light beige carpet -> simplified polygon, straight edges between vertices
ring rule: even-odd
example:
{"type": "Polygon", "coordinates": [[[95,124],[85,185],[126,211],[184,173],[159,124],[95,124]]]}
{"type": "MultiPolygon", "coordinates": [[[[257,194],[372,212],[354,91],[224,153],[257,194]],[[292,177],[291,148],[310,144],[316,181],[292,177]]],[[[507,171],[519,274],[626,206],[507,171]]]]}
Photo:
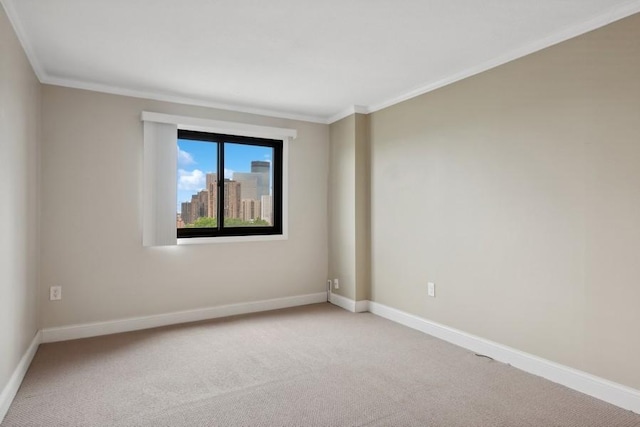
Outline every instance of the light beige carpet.
{"type": "Polygon", "coordinates": [[[328,304],[310,306],[185,325],[44,345],[40,347],[2,426],[405,426],[564,426],[587,427],[640,426],[640,416],[489,359],[477,357],[473,353],[367,313],[353,314],[328,304]]]}

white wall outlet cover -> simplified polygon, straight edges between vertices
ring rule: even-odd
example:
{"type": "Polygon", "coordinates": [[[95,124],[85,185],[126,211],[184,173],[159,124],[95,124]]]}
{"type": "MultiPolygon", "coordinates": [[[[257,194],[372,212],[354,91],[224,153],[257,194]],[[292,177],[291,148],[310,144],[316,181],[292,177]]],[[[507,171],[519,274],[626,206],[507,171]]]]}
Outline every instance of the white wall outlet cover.
{"type": "Polygon", "coordinates": [[[337,278],[333,280],[334,285],[334,289],[339,289],[339,278],[338,280],[337,278]]]}
{"type": "Polygon", "coordinates": [[[428,282],[428,295],[432,297],[435,297],[435,283],[431,282],[428,282]]]}
{"type": "Polygon", "coordinates": [[[62,293],[61,286],[51,286],[50,289],[50,300],[53,301],[57,300],[61,300],[62,296],[62,293]]]}

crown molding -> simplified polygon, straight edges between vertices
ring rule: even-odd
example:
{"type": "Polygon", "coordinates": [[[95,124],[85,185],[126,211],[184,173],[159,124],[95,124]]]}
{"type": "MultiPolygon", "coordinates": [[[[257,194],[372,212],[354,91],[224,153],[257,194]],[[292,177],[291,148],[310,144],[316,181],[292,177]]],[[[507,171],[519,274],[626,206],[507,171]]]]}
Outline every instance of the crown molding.
{"type": "Polygon", "coordinates": [[[146,91],[142,91],[97,83],[88,82],[72,79],[66,79],[46,76],[40,83],[52,85],[85,90],[110,94],[168,102],[191,105],[264,116],[317,123],[326,124],[326,118],[321,116],[298,114],[263,108],[237,105],[206,100],[185,96],[168,94],[159,92],[146,91]]]}
{"type": "Polygon", "coordinates": [[[42,82],[46,75],[42,66],[36,56],[17,14],[14,7],[13,0],[0,0],[0,4],[3,6],[9,20],[31,66],[39,81],[42,82]]]}
{"type": "Polygon", "coordinates": [[[635,0],[596,16],[586,21],[536,41],[527,44],[507,53],[433,82],[426,83],[400,95],[369,105],[352,105],[333,115],[313,115],[299,114],[265,108],[219,102],[166,93],[131,89],[116,86],[50,76],[44,69],[37,58],[14,8],[14,0],[0,0],[30,63],[40,83],[104,93],[205,107],[278,118],[324,124],[331,124],[353,114],[369,114],[424,94],[491,69],[599,28],[616,21],[640,12],[640,0],[635,0]]]}
{"type": "Polygon", "coordinates": [[[32,68],[40,83],[52,85],[118,95],[182,104],[212,108],[277,118],[327,124],[327,116],[297,114],[264,108],[238,105],[158,92],[144,91],[97,83],[51,76],[46,72],[39,61],[22,25],[14,6],[14,0],[0,0],[2,5],[32,68]]]}
{"type": "Polygon", "coordinates": [[[432,91],[504,64],[576,37],[637,13],[640,12],[640,0],[634,0],[622,6],[594,17],[586,21],[546,37],[527,44],[519,48],[480,64],[466,69],[434,82],[427,83],[401,95],[366,107],[369,113],[377,111],[432,91]]]}
{"type": "Polygon", "coordinates": [[[353,105],[349,107],[334,115],[329,117],[325,120],[326,124],[331,124],[340,120],[353,114],[367,114],[372,112],[369,107],[358,105],[353,105]]]}

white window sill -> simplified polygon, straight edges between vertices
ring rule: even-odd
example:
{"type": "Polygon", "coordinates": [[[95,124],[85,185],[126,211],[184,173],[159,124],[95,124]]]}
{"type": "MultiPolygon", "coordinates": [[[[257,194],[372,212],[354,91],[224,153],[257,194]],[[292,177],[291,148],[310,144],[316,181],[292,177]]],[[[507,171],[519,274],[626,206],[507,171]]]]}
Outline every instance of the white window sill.
{"type": "Polygon", "coordinates": [[[277,241],[288,240],[288,236],[284,235],[265,235],[243,236],[206,237],[184,238],[177,239],[177,244],[180,245],[215,244],[220,243],[254,242],[267,241],[277,241]]]}

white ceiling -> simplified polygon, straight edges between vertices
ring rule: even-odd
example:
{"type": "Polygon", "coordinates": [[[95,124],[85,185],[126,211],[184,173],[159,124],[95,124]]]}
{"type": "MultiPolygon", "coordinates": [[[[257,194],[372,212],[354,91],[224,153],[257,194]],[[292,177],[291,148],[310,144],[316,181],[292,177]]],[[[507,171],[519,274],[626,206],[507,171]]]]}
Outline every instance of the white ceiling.
{"type": "Polygon", "coordinates": [[[292,118],[329,123],[354,111],[371,112],[479,72],[640,11],[640,1],[616,0],[210,0],[1,0],[40,80],[45,83],[292,118]]]}

